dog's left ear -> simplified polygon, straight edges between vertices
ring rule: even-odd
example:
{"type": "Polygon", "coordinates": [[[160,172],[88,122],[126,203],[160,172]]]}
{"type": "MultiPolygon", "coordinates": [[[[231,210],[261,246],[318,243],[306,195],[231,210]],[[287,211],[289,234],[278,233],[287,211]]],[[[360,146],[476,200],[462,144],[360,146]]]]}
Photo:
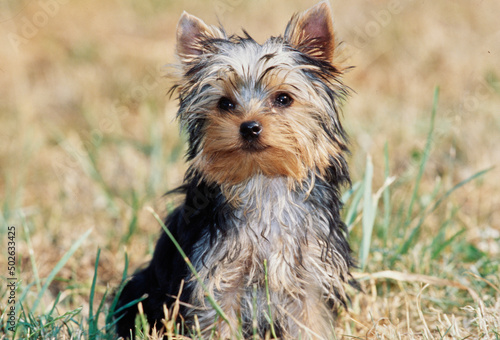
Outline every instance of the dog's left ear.
{"type": "Polygon", "coordinates": [[[287,42],[300,51],[305,53],[311,56],[331,63],[334,55],[335,44],[332,15],[330,6],[328,1],[321,1],[316,5],[301,13],[293,15],[286,28],[284,36],[287,42]]]}
{"type": "Polygon", "coordinates": [[[206,24],[200,19],[193,15],[183,12],[177,26],[176,34],[177,38],[177,54],[180,60],[183,64],[187,64],[195,58],[207,52],[205,44],[206,41],[212,39],[221,39],[225,38],[225,33],[220,29],[206,24]]]}

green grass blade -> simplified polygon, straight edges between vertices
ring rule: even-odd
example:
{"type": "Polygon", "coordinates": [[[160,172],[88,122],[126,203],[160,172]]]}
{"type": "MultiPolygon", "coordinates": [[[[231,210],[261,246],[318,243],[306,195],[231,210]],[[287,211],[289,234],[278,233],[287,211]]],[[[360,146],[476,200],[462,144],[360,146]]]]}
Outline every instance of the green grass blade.
{"type": "Polygon", "coordinates": [[[116,311],[116,307],[118,304],[119,298],[123,289],[124,289],[126,282],[129,262],[128,261],[128,256],[126,252],[125,255],[125,261],[124,270],[123,270],[121,283],[118,289],[115,294],[111,305],[109,309],[109,311],[106,317],[106,329],[108,330],[115,325],[114,324],[113,318],[115,317],[116,311]]]}
{"type": "Polygon", "coordinates": [[[466,229],[462,229],[440,244],[435,246],[431,253],[431,259],[436,259],[441,252],[447,247],[452,244],[455,239],[466,232],[466,229]]]}
{"type": "Polygon", "coordinates": [[[115,314],[117,314],[128,308],[137,304],[140,302],[141,302],[147,298],[147,297],[148,296],[144,295],[139,298],[132,301],[122,306],[115,311],[115,314]]]}
{"type": "Polygon", "coordinates": [[[435,120],[439,95],[439,87],[436,87],[434,93],[430,126],[422,159],[421,160],[418,173],[416,178],[415,185],[411,198],[406,217],[405,228],[410,224],[413,210],[414,204],[417,198],[419,187],[425,168],[427,161],[429,157],[433,139],[435,120]]]}
{"type": "Polygon", "coordinates": [[[208,294],[208,290],[202,279],[200,277],[197,271],[185,253],[180,245],[170,231],[165,225],[164,223],[155,211],[151,208],[147,208],[152,214],[172,242],[183,258],[186,263],[198,282],[206,293],[206,297],[209,302],[216,312],[223,320],[229,324],[228,318],[212,296],[208,294]]]}
{"type": "Polygon", "coordinates": [[[486,169],[482,170],[463,180],[447,191],[444,195],[440,197],[428,212],[427,215],[431,213],[436,210],[441,203],[450,196],[453,192],[466,184],[471,181],[484,175],[488,172],[494,169],[494,167],[491,167],[486,169]]]}
{"type": "Polygon", "coordinates": [[[362,197],[363,197],[362,182],[358,182],[353,186],[352,190],[354,191],[354,195],[350,205],[347,212],[345,220],[345,223],[349,230],[351,230],[354,222],[357,216],[358,207],[362,197]]]}
{"type": "Polygon", "coordinates": [[[22,223],[24,231],[26,237],[26,241],[28,248],[29,256],[33,273],[35,283],[39,292],[41,291],[42,287],[40,282],[40,278],[38,272],[38,268],[34,254],[33,247],[31,241],[30,232],[27,223],[26,218],[23,213],[22,218],[22,223]]]}
{"type": "Polygon", "coordinates": [[[80,237],[63,256],[52,270],[46,280],[42,288],[39,292],[37,297],[30,311],[35,311],[37,308],[45,292],[54,278],[74,253],[81,245],[86,238],[88,237],[92,230],[90,229],[80,237]]]}
{"type": "Polygon", "coordinates": [[[253,287],[252,308],[253,306],[252,321],[252,336],[253,340],[259,340],[258,331],[257,308],[257,286],[255,283],[253,287]]]}
{"type": "MultiPolygon", "coordinates": [[[[97,309],[96,314],[95,312],[96,328],[98,325],[99,315],[101,314],[105,305],[108,295],[109,291],[107,289],[104,293],[102,298],[97,309]]],[[[107,328],[108,327],[104,326],[104,329],[107,330],[107,328]]],[[[96,332],[98,329],[97,327],[96,332]]],[[[94,333],[97,334],[97,333],[98,332],[94,333]]]]}
{"type": "Polygon", "coordinates": [[[54,311],[55,310],[61,296],[62,292],[58,292],[58,293],[51,309],[47,315],[47,316],[51,316],[54,311]]]}
{"type": "Polygon", "coordinates": [[[425,219],[429,215],[438,208],[438,206],[456,190],[471,181],[485,174],[494,168],[492,167],[478,172],[464,180],[460,182],[450,189],[438,199],[431,209],[429,209],[426,213],[422,215],[418,223],[412,230],[410,236],[406,240],[400,249],[399,254],[405,254],[417,238],[419,234],[421,226],[422,226],[425,219]]]}
{"type": "Polygon", "coordinates": [[[363,205],[362,228],[362,237],[359,254],[360,266],[362,270],[365,268],[366,262],[370,249],[371,240],[374,222],[376,211],[376,207],[373,203],[372,190],[373,168],[371,157],[367,155],[367,161],[363,185],[363,205]]]}
{"type": "Polygon", "coordinates": [[[142,302],[141,301],[138,305],[139,314],[136,317],[136,330],[139,330],[139,333],[143,332],[144,335],[146,335],[144,338],[147,339],[147,333],[148,335],[150,332],[150,326],[147,320],[147,318],[143,310],[142,302]]]}
{"type": "Polygon", "coordinates": [[[126,244],[128,243],[130,239],[136,231],[138,226],[138,214],[141,207],[141,205],[138,197],[136,192],[132,190],[132,200],[131,204],[132,210],[132,216],[130,221],[128,225],[127,232],[122,238],[121,242],[122,244],[126,244]]]}
{"type": "MultiPolygon", "coordinates": [[[[384,249],[387,245],[387,238],[389,233],[389,229],[391,217],[392,210],[390,198],[390,189],[388,185],[383,192],[383,198],[384,214],[382,234],[383,239],[384,243],[384,249]]],[[[384,174],[384,181],[386,182],[390,179],[389,161],[388,142],[385,143],[384,152],[385,167],[384,174]]]]}
{"type": "Polygon", "coordinates": [[[97,324],[98,315],[96,315],[94,319],[93,310],[93,304],[94,300],[97,277],[98,266],[101,249],[99,247],[98,249],[95,262],[94,270],[94,274],[91,287],[89,301],[89,318],[88,316],[89,329],[88,334],[89,338],[93,338],[97,332],[98,327],[97,324]]]}
{"type": "Polygon", "coordinates": [[[399,254],[404,255],[402,254],[406,254],[411,246],[418,237],[420,232],[421,227],[424,221],[424,220],[423,216],[419,221],[419,222],[411,231],[410,235],[406,239],[404,243],[401,247],[399,251],[399,254]]]}
{"type": "Polygon", "coordinates": [[[149,156],[151,163],[150,175],[148,176],[147,191],[148,195],[153,196],[155,195],[155,188],[161,187],[160,183],[162,182],[164,170],[163,167],[165,163],[165,157],[163,149],[164,147],[164,137],[162,131],[161,132],[159,126],[156,122],[152,122],[149,129],[150,143],[151,148],[149,156]]]}
{"type": "Polygon", "coordinates": [[[360,187],[362,183],[361,182],[357,182],[353,184],[352,187],[345,191],[342,195],[341,200],[343,204],[346,204],[348,201],[359,188],[360,187]]]}
{"type": "Polygon", "coordinates": [[[267,259],[264,259],[264,265],[265,279],[266,299],[268,307],[268,315],[269,319],[268,321],[270,325],[271,335],[275,338],[277,337],[276,334],[273,321],[271,305],[270,298],[269,286],[268,277],[268,270],[267,259]]]}

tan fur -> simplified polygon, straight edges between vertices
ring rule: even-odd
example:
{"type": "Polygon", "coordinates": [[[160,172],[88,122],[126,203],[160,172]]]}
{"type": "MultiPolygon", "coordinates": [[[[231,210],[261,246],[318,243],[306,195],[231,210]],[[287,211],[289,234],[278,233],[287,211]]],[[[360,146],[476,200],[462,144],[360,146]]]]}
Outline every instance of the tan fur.
{"type": "Polygon", "coordinates": [[[346,147],[338,115],[338,100],[346,91],[340,80],[341,72],[332,64],[335,44],[329,4],[322,2],[306,12],[293,17],[282,39],[273,38],[261,46],[250,39],[237,40],[227,36],[223,30],[203,23],[200,19],[184,13],[178,25],[178,53],[183,74],[177,86],[181,103],[179,119],[192,136],[191,170],[200,176],[199,180],[218,185],[235,216],[227,217],[228,230],[215,238],[215,245],[207,232],[195,245],[191,259],[204,285],[200,285],[194,277],[187,283],[193,290],[189,303],[198,307],[189,311],[188,318],[196,314],[207,338],[215,325],[218,336],[224,339],[234,338],[241,319],[262,318],[270,307],[274,323],[279,324],[284,338],[325,339],[331,334],[334,318],[324,301],[345,301],[344,284],[349,275],[348,253],[335,247],[338,235],[331,230],[332,214],[310,203],[309,196],[318,181],[330,176],[332,167],[338,168],[342,177],[345,166],[344,155],[346,147]],[[250,142],[241,136],[240,128],[244,122],[257,122],[262,129],[257,139],[250,142]],[[207,293],[213,297],[228,319],[227,323],[216,319],[216,312],[206,300],[207,293]],[[281,106],[275,101],[283,92],[293,99],[290,105],[281,106]],[[230,101],[234,106],[227,110],[219,107],[221,98],[230,101]],[[267,283],[263,262],[268,262],[267,283]],[[266,296],[266,284],[271,293],[268,302],[266,296]]]}
{"type": "MultiPolygon", "coordinates": [[[[311,97],[315,96],[314,88],[308,92],[304,92],[307,88],[299,84],[303,79],[294,79],[297,75],[296,70],[291,69],[286,72],[282,70],[280,75],[272,74],[266,74],[262,79],[272,88],[271,94],[287,91],[296,99],[292,107],[284,109],[271,108],[269,102],[273,95],[252,101],[232,114],[220,113],[215,107],[207,118],[208,122],[204,132],[203,150],[193,162],[194,167],[202,171],[208,180],[221,184],[238,184],[259,173],[271,176],[282,176],[293,178],[297,183],[301,183],[308,174],[309,169],[317,169],[317,174],[322,176],[326,167],[330,164],[330,157],[337,158],[340,152],[338,145],[342,143],[340,139],[333,144],[321,126],[317,115],[322,108],[311,106],[311,97]],[[254,120],[260,122],[263,126],[263,133],[259,143],[260,149],[251,153],[242,148],[244,144],[239,134],[239,126],[244,122],[254,120]],[[297,90],[298,85],[303,89],[297,90]],[[272,83],[283,84],[278,86],[272,83]]],[[[237,97],[222,86],[221,96],[237,97]]],[[[238,75],[229,75],[228,79],[239,79],[238,75]]],[[[251,74],[251,78],[259,78],[259,74],[251,74]]],[[[233,83],[226,80],[218,80],[224,83],[233,83]]]]}

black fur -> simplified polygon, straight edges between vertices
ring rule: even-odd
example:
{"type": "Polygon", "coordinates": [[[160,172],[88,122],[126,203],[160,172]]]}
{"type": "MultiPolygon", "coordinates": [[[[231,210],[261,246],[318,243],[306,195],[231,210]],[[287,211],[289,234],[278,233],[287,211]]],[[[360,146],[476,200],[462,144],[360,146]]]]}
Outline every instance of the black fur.
{"type": "MultiPolygon", "coordinates": [[[[309,195],[304,195],[312,208],[312,217],[321,216],[328,221],[323,224],[325,232],[318,240],[308,241],[321,243],[321,260],[331,266],[337,259],[345,265],[339,274],[342,284],[350,280],[349,268],[355,265],[346,236],[346,227],[340,216],[341,209],[340,188],[350,184],[348,169],[343,155],[348,153],[346,137],[339,118],[338,106],[348,90],[339,79],[342,72],[329,62],[309,55],[288,44],[283,37],[270,38],[271,43],[283,44],[282,53],[294,52],[294,64],[308,66],[300,70],[303,81],[319,84],[316,88],[318,99],[328,107],[327,112],[311,110],[306,113],[313,115],[332,143],[339,147],[339,154],[331,157],[330,166],[322,176],[316,176],[320,169],[309,169],[311,177],[304,184],[305,188],[314,183],[309,195]]],[[[170,214],[164,223],[190,260],[195,253],[203,261],[208,249],[224,250],[223,257],[227,264],[241,252],[241,244],[232,244],[222,248],[225,239],[238,243],[238,229],[234,230],[236,215],[235,207],[226,201],[222,188],[216,184],[206,182],[205,177],[192,167],[188,172],[183,185],[174,192],[185,195],[182,204],[170,214]],[[195,248],[201,239],[210,240],[205,242],[203,252],[195,248]]],[[[149,323],[160,329],[164,318],[163,305],[170,307],[179,293],[182,281],[188,282],[193,277],[186,263],[167,234],[163,232],[156,246],[152,260],[146,268],[133,275],[121,294],[118,308],[144,296],[143,307],[149,323]]],[[[210,86],[202,81],[218,74],[217,64],[211,60],[212,56],[236,45],[258,45],[245,31],[245,37],[232,36],[225,39],[208,39],[202,42],[206,53],[186,63],[183,77],[184,83],[177,88],[180,102],[178,117],[189,136],[188,161],[194,160],[203,147],[204,128],[210,111],[208,102],[220,99],[216,96],[204,96],[210,92],[210,86]]],[[[125,338],[133,334],[135,317],[138,312],[137,305],[133,305],[124,311],[117,323],[117,333],[125,338]]],[[[335,290],[324,297],[326,305],[331,307],[331,314],[338,304],[348,304],[344,295],[335,290]]],[[[243,334],[251,335],[252,321],[248,314],[241,313],[243,334]]],[[[191,303],[193,285],[185,284],[180,296],[181,302],[191,303]]],[[[263,336],[269,327],[261,312],[257,317],[259,334],[263,336]]],[[[267,73],[272,71],[277,65],[271,65],[256,80],[256,89],[267,73]]],[[[296,246],[306,243],[303,233],[294,239],[296,246]]],[[[299,266],[303,267],[301,249],[297,249],[299,266]]],[[[279,337],[284,326],[277,323],[275,327],[279,337]]],[[[263,59],[273,59],[274,53],[263,54],[263,59]]],[[[181,316],[189,309],[181,305],[181,316]]],[[[318,284],[329,286],[326,278],[318,284]]],[[[319,253],[315,258],[320,259],[319,253]]]]}
{"type": "MultiPolygon", "coordinates": [[[[186,195],[183,204],[173,211],[166,220],[165,224],[188,257],[192,254],[194,245],[204,234],[208,232],[213,245],[216,238],[223,238],[228,229],[228,220],[233,218],[231,208],[225,201],[220,189],[217,185],[210,185],[205,182],[196,174],[189,172],[184,185],[174,192],[186,195]]],[[[163,305],[170,307],[179,293],[182,280],[187,281],[191,275],[189,268],[166,233],[162,232],[151,261],[148,267],[134,274],[123,290],[119,300],[118,308],[144,296],[148,296],[142,301],[144,311],[151,326],[156,324],[157,330],[162,327],[161,320],[164,316],[163,305]]],[[[329,212],[330,235],[323,256],[329,257],[333,246],[342,254],[349,266],[355,266],[354,261],[350,255],[351,249],[345,237],[346,228],[340,217],[341,204],[339,188],[349,184],[349,177],[346,163],[344,161],[339,168],[338,164],[330,167],[328,177],[324,180],[317,181],[308,199],[319,209],[323,209],[329,212]]],[[[135,316],[138,312],[136,304],[125,310],[117,324],[118,335],[127,338],[133,333],[135,316]]],[[[189,285],[185,285],[180,297],[180,302],[188,302],[191,293],[189,285]]],[[[251,320],[246,320],[249,324],[243,325],[243,329],[251,330],[251,320]]],[[[345,306],[347,301],[340,299],[345,306]]],[[[335,301],[329,301],[333,307],[335,301]]],[[[184,309],[181,304],[181,316],[184,309]]]]}

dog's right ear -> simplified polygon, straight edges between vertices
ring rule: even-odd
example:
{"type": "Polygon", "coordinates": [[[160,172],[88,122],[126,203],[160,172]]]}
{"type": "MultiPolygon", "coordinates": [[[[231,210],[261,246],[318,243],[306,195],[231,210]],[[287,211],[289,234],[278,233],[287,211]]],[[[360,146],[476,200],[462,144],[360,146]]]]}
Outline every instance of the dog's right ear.
{"type": "Polygon", "coordinates": [[[285,39],[293,46],[299,50],[311,56],[331,63],[334,55],[335,41],[331,8],[328,0],[323,0],[314,6],[301,13],[294,15],[288,24],[285,33],[285,39]]]}
{"type": "Polygon", "coordinates": [[[177,42],[176,52],[182,63],[187,64],[195,58],[198,57],[206,52],[206,41],[211,39],[224,38],[224,34],[222,31],[215,27],[207,25],[200,19],[184,11],[178,23],[176,32],[177,42]]]}

